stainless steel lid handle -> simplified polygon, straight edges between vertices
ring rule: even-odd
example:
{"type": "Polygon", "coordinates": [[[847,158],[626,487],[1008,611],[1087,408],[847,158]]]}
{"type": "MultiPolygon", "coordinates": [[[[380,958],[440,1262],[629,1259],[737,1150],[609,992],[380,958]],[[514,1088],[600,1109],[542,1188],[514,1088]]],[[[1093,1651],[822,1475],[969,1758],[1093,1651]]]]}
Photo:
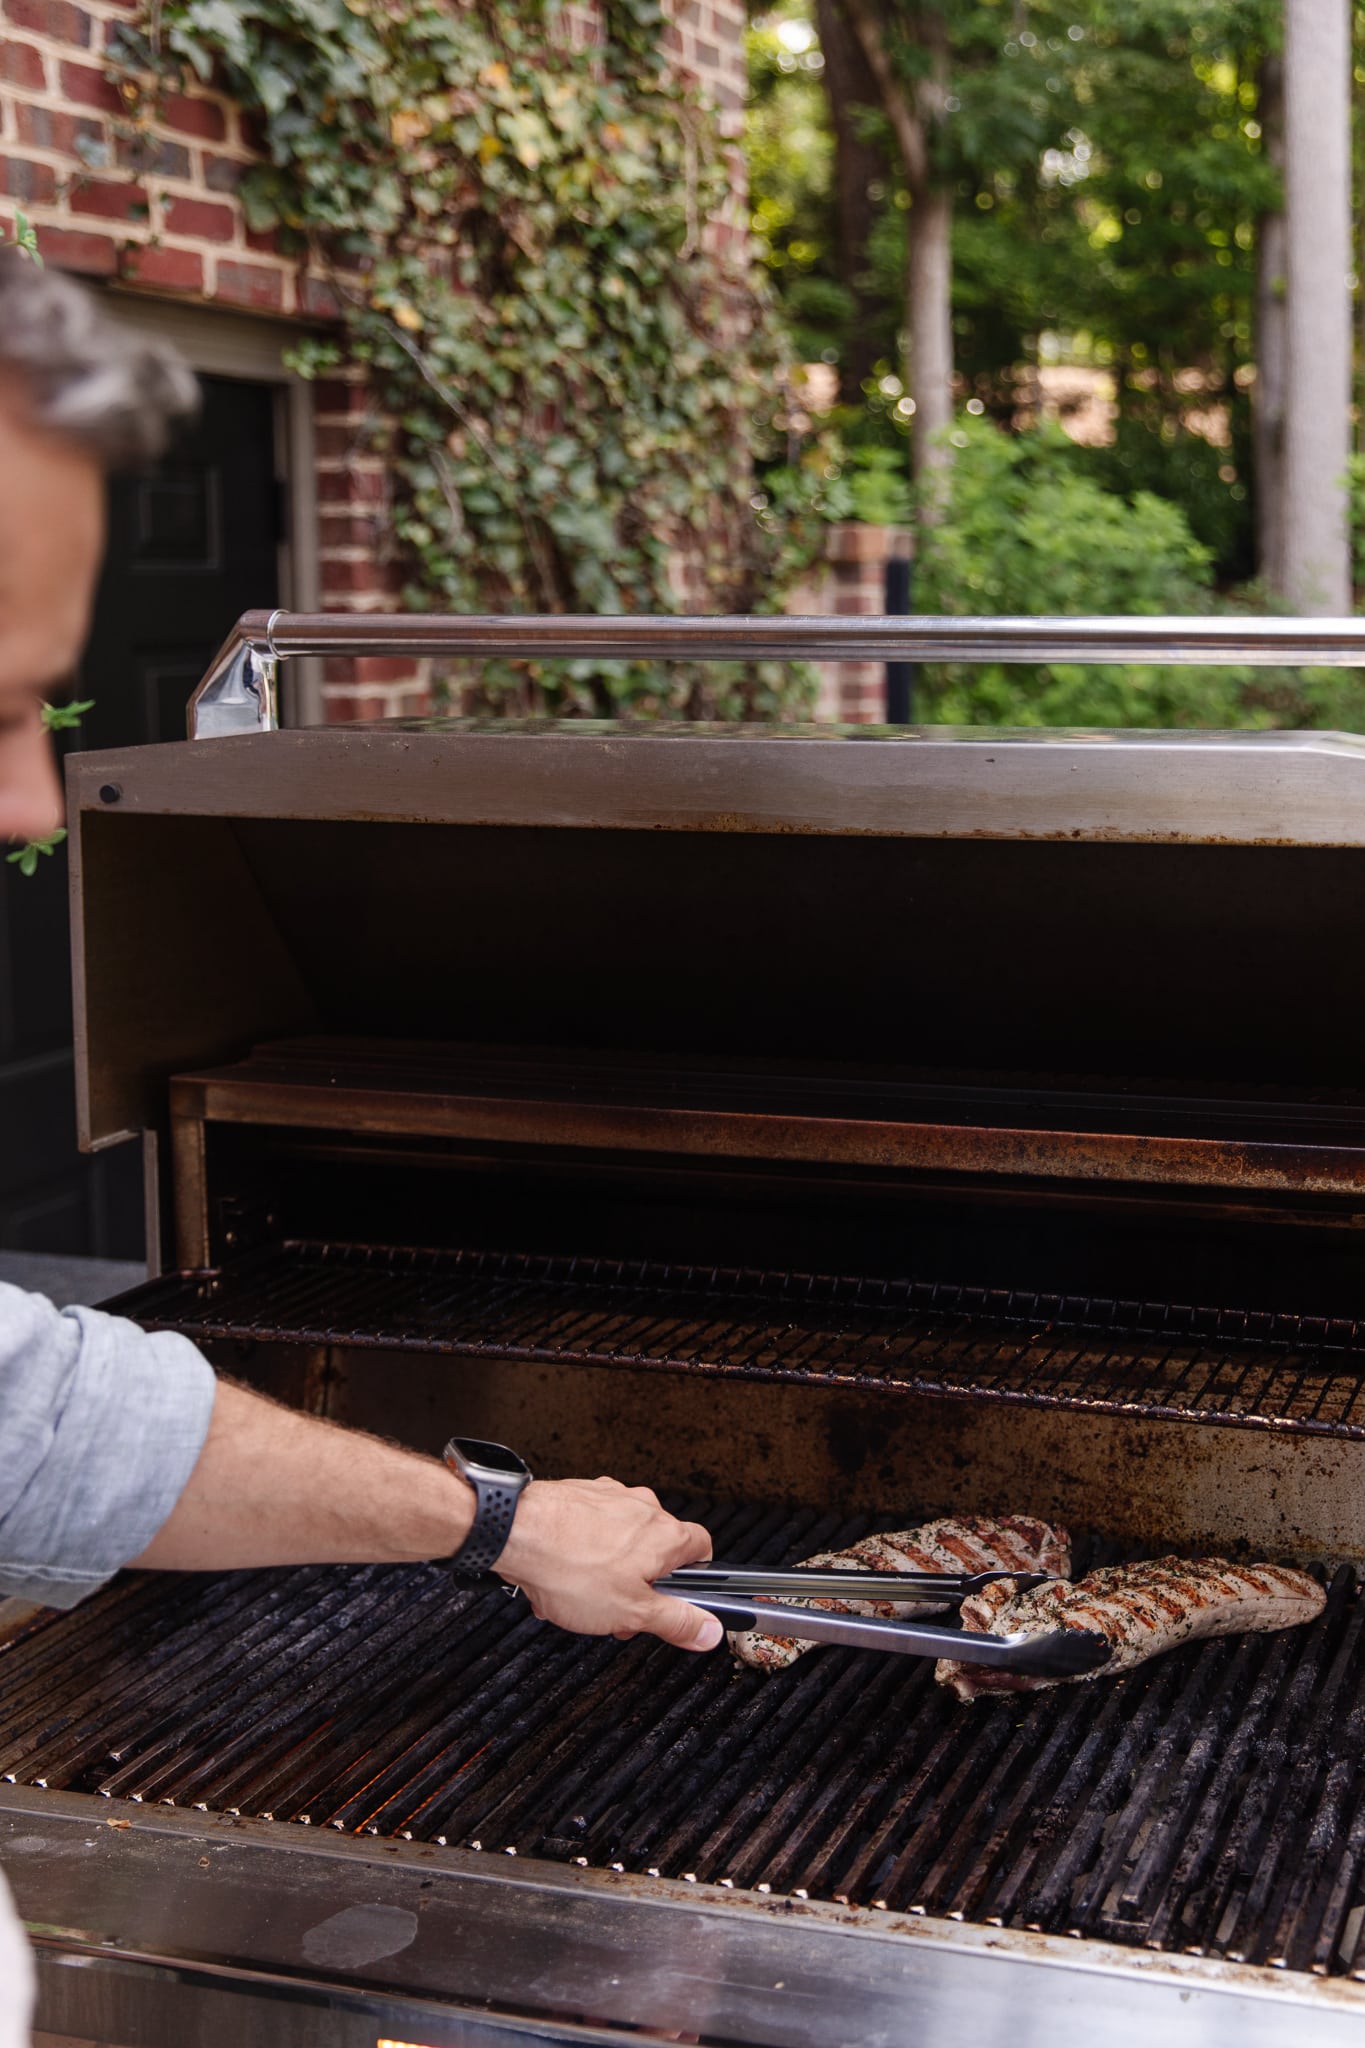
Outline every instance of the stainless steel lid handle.
{"type": "Polygon", "coordinates": [[[188,732],[191,739],[278,730],[278,657],[274,642],[274,628],[283,614],[277,611],[270,615],[262,635],[248,634],[241,624],[231,635],[193,695],[188,708],[188,732]]]}
{"type": "Polygon", "coordinates": [[[300,614],[246,612],[190,700],[190,738],[275,729],[274,662],[303,655],[452,655],[472,660],[504,658],[767,660],[931,660],[1032,663],[1061,660],[1118,663],[1359,666],[1365,656],[1365,619],[1202,617],[901,617],[749,615],[732,616],[343,614],[300,614]]]}

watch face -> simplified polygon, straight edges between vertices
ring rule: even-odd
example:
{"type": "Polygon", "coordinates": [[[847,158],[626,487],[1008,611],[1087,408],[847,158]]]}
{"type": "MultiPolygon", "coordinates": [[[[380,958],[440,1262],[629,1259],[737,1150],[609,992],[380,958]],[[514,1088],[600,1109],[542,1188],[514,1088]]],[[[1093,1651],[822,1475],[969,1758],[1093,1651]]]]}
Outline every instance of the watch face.
{"type": "Polygon", "coordinates": [[[488,1471],[513,1477],[526,1477],[528,1469],[523,1459],[503,1445],[475,1439],[458,1438],[453,1440],[454,1447],[465,1462],[488,1471]]]}

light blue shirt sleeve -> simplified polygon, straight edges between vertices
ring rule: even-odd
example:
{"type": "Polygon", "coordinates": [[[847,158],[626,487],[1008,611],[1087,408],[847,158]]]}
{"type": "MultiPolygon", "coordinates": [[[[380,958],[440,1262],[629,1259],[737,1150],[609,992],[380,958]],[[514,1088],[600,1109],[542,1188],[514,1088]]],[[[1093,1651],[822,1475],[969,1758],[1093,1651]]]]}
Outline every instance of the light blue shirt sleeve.
{"type": "Polygon", "coordinates": [[[216,1388],[212,1367],[187,1340],[173,1333],[149,1334],[125,1319],[82,1307],[59,1311],[43,1297],[0,1282],[0,1593],[57,1607],[70,1608],[140,1554],[161,1527],[184,1489],[207,1435],[216,1388]]]}

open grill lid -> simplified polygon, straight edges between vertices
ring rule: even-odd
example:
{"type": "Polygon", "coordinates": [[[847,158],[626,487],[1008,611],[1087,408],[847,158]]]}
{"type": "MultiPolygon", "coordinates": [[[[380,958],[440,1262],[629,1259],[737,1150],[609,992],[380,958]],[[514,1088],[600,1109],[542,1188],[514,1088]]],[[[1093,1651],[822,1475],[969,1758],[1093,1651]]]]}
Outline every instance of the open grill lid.
{"type": "MultiPolygon", "coordinates": [[[[252,1043],[309,1030],[431,1037],[434,1019],[461,1040],[802,1059],[1157,1079],[1157,1093],[1204,1082],[1353,1089],[1360,1080],[1355,1022],[1365,1004],[1357,853],[1365,846],[1365,739],[1346,734],[1105,732],[406,721],[301,732],[259,731],[262,697],[245,696],[254,731],[221,744],[176,744],[69,759],[81,1138],[97,1146],[156,1124],[166,1077],[238,1056],[252,1043]]],[[[230,672],[316,650],[518,655],[856,656],[1356,662],[1365,650],[1365,621],[341,618],[248,614],[196,697],[198,730],[230,672]]]]}

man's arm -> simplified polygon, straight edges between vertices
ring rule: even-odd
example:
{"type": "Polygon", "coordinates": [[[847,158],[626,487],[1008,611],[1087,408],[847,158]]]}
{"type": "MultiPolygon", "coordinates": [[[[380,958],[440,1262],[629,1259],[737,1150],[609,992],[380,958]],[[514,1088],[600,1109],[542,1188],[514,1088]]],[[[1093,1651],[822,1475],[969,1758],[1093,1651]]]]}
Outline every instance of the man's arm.
{"type": "MultiPolygon", "coordinates": [[[[0,1283],[0,1593],[68,1607],[129,1563],[172,1569],[222,1569],[286,1563],[425,1560],[451,1555],[471,1527],[474,1494],[441,1463],[277,1405],[215,1376],[196,1348],[174,1333],[148,1334],[121,1318],[84,1309],[60,1313],[42,1298],[0,1283]]],[[[523,1492],[499,1571],[526,1590],[538,1614],[586,1634],[653,1632],[681,1648],[710,1649],[722,1634],[714,1618],[651,1590],[651,1579],[711,1554],[706,1531],[668,1515],[647,1489],[627,1489],[610,1480],[534,1482],[523,1492]]]]}
{"type": "MultiPolygon", "coordinates": [[[[468,1535],[474,1512],[474,1492],[441,1462],[280,1406],[231,1382],[220,1380],[205,1445],[183,1492],[163,1526],[133,1563],[146,1567],[197,1570],[307,1562],[422,1561],[451,1555],[468,1535]]],[[[668,1515],[648,1488],[628,1489],[611,1479],[531,1482],[519,1499],[511,1536],[496,1570],[526,1591],[537,1613],[569,1629],[592,1634],[651,1632],[682,1648],[713,1648],[722,1633],[720,1622],[675,1599],[653,1593],[649,1581],[712,1554],[706,1530],[668,1515]]]]}

